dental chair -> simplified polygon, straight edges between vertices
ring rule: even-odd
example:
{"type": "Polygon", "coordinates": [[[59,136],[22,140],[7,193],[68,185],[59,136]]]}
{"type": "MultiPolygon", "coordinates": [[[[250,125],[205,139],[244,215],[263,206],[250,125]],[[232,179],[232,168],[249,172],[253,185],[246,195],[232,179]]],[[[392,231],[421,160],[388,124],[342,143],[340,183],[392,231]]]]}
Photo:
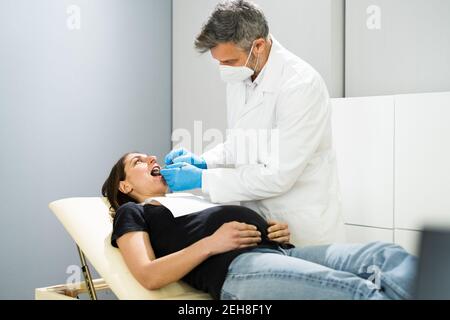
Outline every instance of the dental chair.
{"type": "Polygon", "coordinates": [[[149,290],[140,285],[128,269],[118,249],[111,246],[110,239],[112,228],[112,220],[109,214],[109,206],[106,198],[97,197],[69,198],[55,201],[49,204],[49,207],[63,225],[74,241],[80,258],[81,268],[84,278],[84,282],[58,285],[50,287],[35,289],[35,296],[36,300],[46,300],[77,299],[79,294],[87,292],[92,300],[97,300],[97,291],[109,289],[120,299],[146,300],[161,300],[165,299],[186,300],[211,299],[210,295],[194,289],[182,281],[176,282],[157,290],[149,290]],[[88,260],[102,278],[94,280],[91,275],[87,261],[88,260]]]}

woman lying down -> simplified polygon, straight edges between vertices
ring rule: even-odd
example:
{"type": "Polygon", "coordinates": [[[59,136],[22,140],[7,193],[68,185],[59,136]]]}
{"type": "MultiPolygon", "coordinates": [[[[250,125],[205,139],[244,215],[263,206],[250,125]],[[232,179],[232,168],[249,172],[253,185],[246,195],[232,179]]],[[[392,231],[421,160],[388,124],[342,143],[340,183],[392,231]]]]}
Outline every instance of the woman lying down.
{"type": "Polygon", "coordinates": [[[150,198],[165,195],[168,190],[155,157],[137,153],[127,153],[115,164],[103,186],[102,193],[110,202],[114,218],[111,242],[113,246],[118,247],[130,271],[143,286],[149,289],[157,289],[180,279],[200,290],[207,292],[215,299],[407,299],[412,297],[417,259],[396,245],[377,242],[363,245],[347,244],[337,244],[296,248],[289,243],[289,229],[282,223],[265,221],[259,214],[243,206],[221,205],[175,218],[166,207],[155,201],[144,203],[150,198]]]}

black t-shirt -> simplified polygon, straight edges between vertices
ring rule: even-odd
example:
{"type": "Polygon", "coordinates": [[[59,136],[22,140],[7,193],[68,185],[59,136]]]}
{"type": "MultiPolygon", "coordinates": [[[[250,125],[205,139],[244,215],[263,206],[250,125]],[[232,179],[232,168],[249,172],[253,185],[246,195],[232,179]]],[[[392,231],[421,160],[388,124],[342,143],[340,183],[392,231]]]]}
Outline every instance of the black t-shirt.
{"type": "MultiPolygon", "coordinates": [[[[143,231],[148,232],[152,247],[157,258],[179,251],[208,236],[212,235],[219,227],[228,222],[235,221],[255,225],[261,233],[262,240],[258,247],[278,248],[279,244],[266,238],[268,225],[265,219],[251,209],[241,206],[228,205],[212,207],[198,212],[175,218],[167,207],[148,204],[144,206],[131,202],[123,205],[117,210],[114,220],[111,244],[117,248],[116,240],[126,233],[136,231],[143,231]]],[[[214,299],[219,299],[222,286],[230,264],[235,257],[244,252],[251,250],[253,248],[246,248],[231,251],[213,256],[209,258],[195,268],[182,279],[195,288],[210,293],[214,299]]],[[[294,247],[289,244],[284,244],[283,247],[294,247]]]]}

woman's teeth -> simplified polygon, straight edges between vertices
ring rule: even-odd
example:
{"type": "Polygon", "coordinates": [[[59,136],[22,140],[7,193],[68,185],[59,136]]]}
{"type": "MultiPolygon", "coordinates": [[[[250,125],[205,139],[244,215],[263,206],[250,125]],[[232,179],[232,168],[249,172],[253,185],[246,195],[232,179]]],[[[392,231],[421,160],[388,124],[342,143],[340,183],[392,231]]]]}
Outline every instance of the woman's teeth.
{"type": "Polygon", "coordinates": [[[160,173],[160,168],[155,167],[155,169],[154,167],[151,171],[151,175],[154,176],[158,176],[162,175],[160,173]]]}

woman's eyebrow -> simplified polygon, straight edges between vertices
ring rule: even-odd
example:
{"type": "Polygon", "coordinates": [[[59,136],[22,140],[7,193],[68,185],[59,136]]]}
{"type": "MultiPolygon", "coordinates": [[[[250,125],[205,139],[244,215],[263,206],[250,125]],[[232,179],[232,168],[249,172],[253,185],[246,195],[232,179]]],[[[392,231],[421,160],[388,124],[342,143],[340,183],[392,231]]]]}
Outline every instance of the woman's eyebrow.
{"type": "Polygon", "coordinates": [[[133,156],[135,157],[131,158],[129,163],[130,163],[131,166],[134,160],[135,159],[141,157],[139,156],[133,156]]]}
{"type": "Polygon", "coordinates": [[[130,165],[133,163],[134,159],[139,158],[143,156],[147,156],[145,155],[136,155],[138,156],[134,156],[134,157],[130,159],[130,165]]]}

